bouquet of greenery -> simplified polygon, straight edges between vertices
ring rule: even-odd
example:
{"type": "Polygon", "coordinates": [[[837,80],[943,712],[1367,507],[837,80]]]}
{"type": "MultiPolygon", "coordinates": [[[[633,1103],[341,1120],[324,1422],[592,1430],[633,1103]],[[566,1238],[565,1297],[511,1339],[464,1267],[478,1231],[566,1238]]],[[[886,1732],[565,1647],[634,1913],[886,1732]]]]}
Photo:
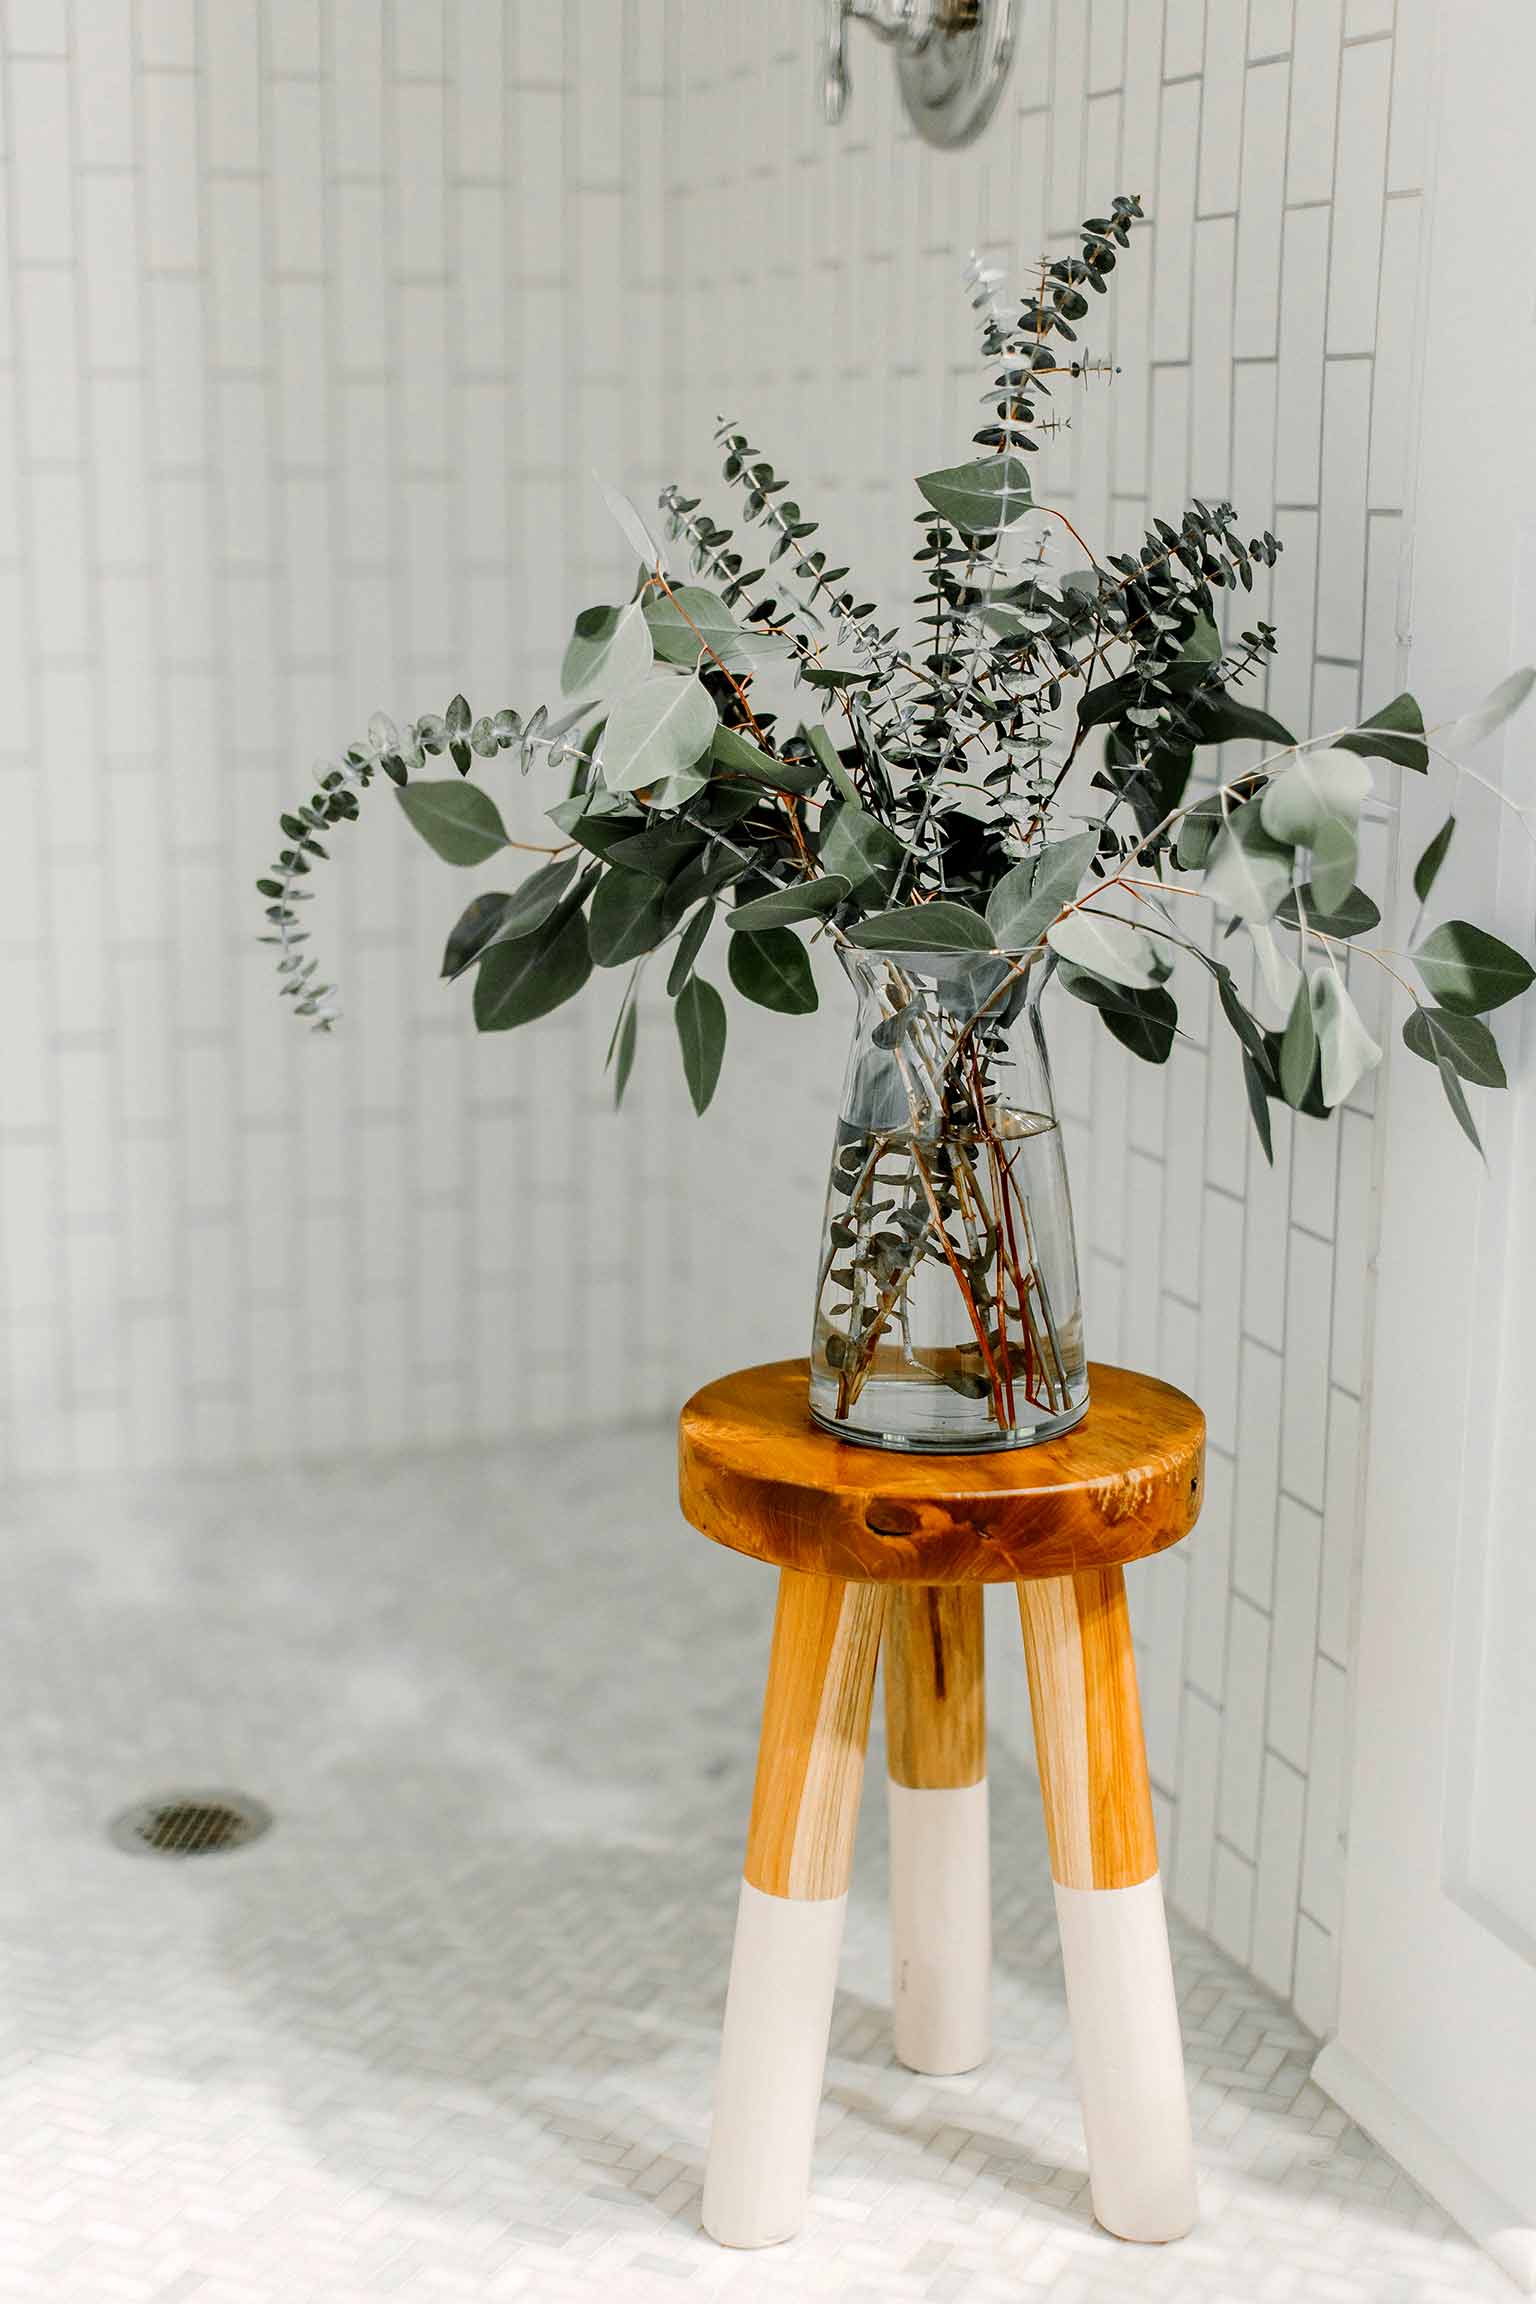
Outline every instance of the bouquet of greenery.
{"type": "MultiPolygon", "coordinates": [[[[660,495],[664,542],[622,497],[609,499],[640,565],[627,599],[580,613],[563,664],[564,713],[473,712],[464,697],[403,727],[381,715],[282,822],[283,846],[260,886],[284,992],[318,1029],[335,1022],[335,996],[306,952],[301,905],[327,832],[358,814],[359,794],[382,774],[413,827],[447,863],[469,866],[518,847],[473,771],[505,755],[561,774],[545,858],[513,891],[476,896],[447,936],[443,975],[472,975],[476,1027],[499,1032],[550,1012],[602,969],[628,968],[608,1056],[621,1098],[636,1052],[638,983],[662,954],[688,1088],[702,1112],[720,1076],[727,1010],[705,967],[723,913],[728,978],[745,998],[792,1015],[818,1003],[803,935],[881,954],[907,951],[991,966],[976,1007],[923,1042],[921,1003],[896,986],[890,1037],[924,1049],[923,1096],[936,1109],[962,1095],[985,1141],[990,1038],[1023,981],[1050,970],[1140,1059],[1165,1062],[1179,1030],[1171,973],[1178,952],[1213,979],[1267,1155],[1273,1101],[1325,1117],[1381,1057],[1345,980],[1348,955],[1384,969],[1408,999],[1404,1043],[1436,1068],[1457,1121],[1478,1142],[1464,1084],[1505,1085],[1485,1013],[1529,988],[1534,970],[1517,951],[1467,920],[1443,920],[1400,955],[1370,941],[1380,910],[1357,882],[1359,822],[1378,762],[1418,776],[1449,770],[1523,701],[1536,675],[1517,672],[1474,713],[1436,730],[1404,693],[1357,725],[1302,739],[1244,695],[1277,645],[1273,626],[1218,632],[1218,595],[1248,589],[1281,549],[1272,535],[1240,536],[1230,507],[1195,501],[1177,522],[1155,521],[1138,550],[1098,558],[1062,511],[1033,498],[1030,460],[1053,423],[1053,394],[1106,368],[1080,348],[1077,330],[1129,246],[1142,207],[1124,196],[1082,226],[1078,254],[1043,262],[1021,300],[975,262],[968,277],[987,375],[974,458],[919,477],[916,616],[890,625],[830,557],[776,470],[732,423],[720,426],[724,481],[741,508],[739,536],[673,485],[660,495]],[[1245,998],[1224,941],[1187,933],[1191,899],[1251,945],[1262,997],[1245,998]],[[1199,751],[1225,747],[1215,788],[1194,775],[1199,751]],[[444,755],[454,774],[420,774],[444,755]]],[[[910,1262],[943,1254],[957,1185],[947,1169],[911,1221],[910,1262]]],[[[984,1381],[1004,1350],[1006,1275],[975,1323],[984,1381]]],[[[1413,872],[1422,909],[1454,835],[1450,810],[1413,872]]],[[[851,1220],[855,1280],[886,1305],[901,1271],[860,1270],[864,1232],[851,1220]]],[[[966,1253],[977,1269],[1008,1211],[979,1205],[966,1253]]],[[[1041,1311],[1032,1350],[1050,1381],[1049,1321],[1041,1311]]]]}

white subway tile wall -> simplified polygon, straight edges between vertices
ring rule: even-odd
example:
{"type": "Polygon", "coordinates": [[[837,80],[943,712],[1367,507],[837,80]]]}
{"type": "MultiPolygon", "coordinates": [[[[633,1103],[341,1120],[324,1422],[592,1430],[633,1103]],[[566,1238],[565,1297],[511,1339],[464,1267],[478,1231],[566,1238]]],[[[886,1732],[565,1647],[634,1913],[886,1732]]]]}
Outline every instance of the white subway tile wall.
{"type": "MultiPolygon", "coordinates": [[[[399,833],[386,792],[335,843],[314,923],[349,1010],[329,1042],[295,1028],[250,937],[276,812],[371,713],[552,696],[569,612],[624,582],[624,552],[588,478],[594,464],[644,501],[674,472],[725,515],[709,434],[721,410],[749,425],[871,587],[900,600],[909,582],[911,473],[964,453],[978,379],[959,271],[971,247],[1018,269],[1123,188],[1152,216],[1089,335],[1121,364],[1042,459],[1054,499],[1113,548],[1190,491],[1235,495],[1244,527],[1276,526],[1287,552],[1252,604],[1284,627],[1272,708],[1311,726],[1376,701],[1396,675],[1425,147],[1427,0],[1027,0],[1002,113],[972,153],[929,152],[904,127],[888,58],[856,30],[848,120],[821,125],[812,57],[820,7],[720,9],[696,0],[217,0],[4,0],[0,335],[0,762],[8,842],[0,1118],[0,1448],[12,1471],[65,1474],[427,1443],[663,1413],[711,1367],[799,1349],[844,1007],[834,982],[808,1028],[733,1008],[726,1094],[702,1124],[685,1107],[665,1012],[647,1007],[631,1109],[615,1120],[601,1067],[613,1001],[585,1001],[511,1041],[477,1041],[435,961],[457,905],[497,873],[450,876],[399,833]]],[[[1181,1904],[1321,2028],[1332,2010],[1376,1131],[1368,1087],[1330,1135],[1278,1124],[1273,1173],[1251,1145],[1226,1037],[1189,985],[1188,1040],[1156,1075],[1064,1015],[1058,1035],[1096,1352],[1152,1364],[1205,1397],[1213,1433],[1207,1514],[1189,1549],[1137,1576],[1135,1602],[1167,1875],[1181,1904]]],[[[538,840],[542,792],[508,794],[514,837],[538,840]]],[[[1393,819],[1385,804],[1372,835],[1391,870],[1393,819]]]]}

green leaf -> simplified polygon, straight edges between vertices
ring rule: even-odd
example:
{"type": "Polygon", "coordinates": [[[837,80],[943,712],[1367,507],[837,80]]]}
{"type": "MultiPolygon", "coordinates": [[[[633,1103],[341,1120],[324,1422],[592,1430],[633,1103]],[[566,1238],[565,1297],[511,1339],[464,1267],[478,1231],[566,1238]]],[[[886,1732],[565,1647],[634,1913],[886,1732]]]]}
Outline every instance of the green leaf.
{"type": "Polygon", "coordinates": [[[1498,729],[1522,706],[1536,682],[1536,668],[1522,667],[1509,675],[1472,711],[1437,732],[1437,747],[1454,760],[1464,751],[1472,748],[1498,729]]]}
{"type": "Polygon", "coordinates": [[[1272,1167],[1274,1159],[1271,1118],[1268,1107],[1269,1093],[1266,1083],[1266,1073],[1245,1046],[1242,1052],[1243,1075],[1251,1117],[1268,1164],[1272,1167]]]}
{"type": "Polygon", "coordinates": [[[712,923],[716,907],[715,901],[711,896],[696,908],[682,934],[667,980],[667,993],[675,998],[689,977],[712,923]]]}
{"type": "Polygon", "coordinates": [[[1160,987],[1138,989],[1111,982],[1075,965],[1065,962],[1057,973],[1066,991],[1100,1011],[1111,1034],[1142,1060],[1159,1064],[1166,1062],[1176,1039],[1178,1010],[1173,997],[1160,987]]]}
{"type": "Polygon", "coordinates": [[[1179,869],[1200,870],[1208,862],[1212,847],[1223,824],[1225,813],[1220,795],[1212,794],[1189,809],[1179,824],[1175,844],[1175,859],[1179,869]]]}
{"type": "Polygon", "coordinates": [[[901,841],[865,809],[840,805],[831,825],[824,831],[819,858],[824,872],[847,879],[854,902],[864,906],[888,895],[907,853],[901,841]]]}
{"type": "Polygon", "coordinates": [[[1488,1027],[1479,1018],[1437,1008],[1415,1007],[1403,1024],[1403,1043],[1415,1054],[1438,1065],[1446,1062],[1464,1079],[1478,1085],[1501,1089],[1507,1087],[1507,1078],[1496,1041],[1488,1027]]]}
{"type": "Polygon", "coordinates": [[[635,601],[622,608],[592,607],[579,614],[562,663],[561,688],[566,695],[612,694],[636,682],[650,669],[653,659],[652,643],[640,601],[635,601]]]}
{"type": "Polygon", "coordinates": [[[1346,900],[1353,885],[1359,858],[1356,825],[1342,818],[1331,818],[1319,826],[1311,845],[1313,884],[1320,902],[1326,910],[1332,910],[1346,900]]]}
{"type": "Polygon", "coordinates": [[[830,875],[764,894],[737,907],[727,916],[732,928],[753,931],[831,914],[849,893],[849,884],[842,876],[830,875]]]}
{"type": "Polygon", "coordinates": [[[1444,823],[1423,850],[1414,869],[1412,880],[1415,895],[1421,904],[1427,901],[1449,849],[1455,829],[1456,819],[1453,813],[1448,815],[1444,823]]]}
{"type": "Polygon", "coordinates": [[[997,884],[987,904],[987,919],[997,948],[1009,952],[1029,951],[1065,904],[1074,898],[1097,848],[1098,834],[1090,830],[1052,843],[1011,869],[997,884]]]}
{"type": "Polygon", "coordinates": [[[600,966],[617,966],[654,948],[666,933],[665,910],[666,884],[649,875],[612,864],[599,881],[591,902],[590,946],[592,959],[600,966]]]}
{"type": "Polygon", "coordinates": [[[939,900],[918,905],[907,905],[867,917],[848,930],[849,940],[860,947],[882,950],[927,952],[988,951],[995,949],[992,933],[984,917],[964,905],[953,901],[939,900]]]}
{"type": "Polygon", "coordinates": [[[1212,960],[1207,963],[1216,978],[1220,1003],[1225,1017],[1241,1043],[1244,1053],[1258,1067],[1262,1080],[1274,1084],[1274,1074],[1263,1029],[1241,999],[1231,971],[1224,963],[1212,960]]]}
{"type": "Polygon", "coordinates": [[[1262,827],[1261,800],[1250,800],[1237,809],[1218,833],[1205,874],[1205,887],[1217,901],[1244,921],[1265,920],[1273,916],[1292,882],[1293,857],[1290,848],[1272,838],[1262,827]]]}
{"type": "Polygon", "coordinates": [[[451,980],[463,972],[490,942],[505,911],[512,901],[511,895],[488,892],[473,898],[451,930],[445,949],[440,974],[443,979],[451,980]]]}
{"type": "Polygon", "coordinates": [[[667,570],[664,552],[629,498],[605,481],[600,474],[594,472],[593,476],[614,520],[648,571],[667,570]]]}
{"type": "Polygon", "coordinates": [[[818,723],[805,728],[802,732],[840,797],[851,806],[863,806],[860,793],[825,727],[818,723]]]}
{"type": "Polygon", "coordinates": [[[484,1032],[504,1030],[532,1021],[556,1008],[580,990],[592,973],[585,914],[578,909],[532,936],[496,946],[485,953],[475,982],[473,1008],[476,1028],[484,1032]]]}
{"type": "Polygon", "coordinates": [[[634,792],[660,783],[666,778],[692,766],[709,748],[719,720],[714,704],[699,680],[668,673],[653,675],[618,699],[609,715],[601,743],[600,762],[603,782],[612,791],[634,792]]]}
{"type": "Polygon", "coordinates": [[[916,483],[922,495],[944,519],[965,534],[991,533],[1008,525],[1030,507],[1032,499],[1029,469],[1023,457],[1011,451],[1005,454],[988,456],[973,462],[919,476],[916,483]]]}
{"type": "Polygon", "coordinates": [[[750,672],[769,658],[782,658],[790,654],[790,643],[781,635],[744,628],[717,595],[701,586],[674,586],[670,593],[650,592],[644,598],[643,613],[656,658],[692,668],[700,662],[706,648],[733,672],[750,672]]]}
{"type": "Polygon", "coordinates": [[[396,799],[415,830],[442,859],[457,866],[476,866],[508,845],[508,836],[495,804],[480,787],[455,780],[417,781],[396,789],[396,799]]]}
{"type": "Polygon", "coordinates": [[[1362,755],[1380,757],[1412,770],[1425,771],[1428,766],[1428,749],[1422,740],[1424,725],[1420,708],[1410,693],[1403,692],[1357,728],[1337,738],[1339,747],[1362,755]]]}
{"type": "Polygon", "coordinates": [[[1529,963],[1506,943],[1467,922],[1457,920],[1442,924],[1411,954],[1422,980],[1440,1005],[1466,1015],[1490,1010],[1525,992],[1536,977],[1529,963]]]}
{"type": "Polygon", "coordinates": [[[1193,626],[1181,649],[1177,661],[1186,664],[1209,665],[1220,661],[1222,654],[1222,643],[1216,625],[1208,613],[1202,610],[1197,612],[1193,626]]]}
{"type": "Polygon", "coordinates": [[[667,880],[702,852],[708,844],[706,835],[688,820],[675,818],[649,821],[643,829],[614,844],[608,851],[609,862],[628,870],[643,872],[653,878],[667,880]]]}
{"type": "Polygon", "coordinates": [[[1310,989],[1310,1007],[1320,1053],[1320,1088],[1323,1102],[1332,1110],[1344,1101],[1362,1076],[1381,1061],[1381,1050],[1369,1034],[1340,976],[1331,968],[1323,968],[1313,977],[1310,989]]]}
{"type": "Polygon", "coordinates": [[[717,727],[711,742],[711,757],[715,765],[728,773],[741,774],[767,787],[800,795],[815,792],[825,780],[819,766],[801,761],[781,761],[769,755],[741,731],[733,728],[717,727]]]}
{"type": "Polygon", "coordinates": [[[819,1003],[808,954],[792,931],[786,928],[770,928],[760,933],[732,933],[728,950],[728,967],[731,980],[742,995],[762,1006],[788,1015],[814,1012],[819,1003]]]}
{"type": "Polygon", "coordinates": [[[638,1014],[638,1003],[631,997],[626,1001],[618,1032],[615,1064],[614,1109],[621,1106],[633,1065],[637,1042],[638,1014]]]}
{"type": "Polygon", "coordinates": [[[726,1035],[726,1010],[718,991],[704,978],[692,973],[675,1001],[675,1017],[685,1076],[695,1111],[702,1115],[713,1097],[720,1073],[726,1035]]]}
{"type": "Polygon", "coordinates": [[[1336,745],[1304,752],[1272,778],[1258,799],[1263,829],[1274,839],[1292,846],[1312,846],[1324,826],[1337,819],[1354,826],[1371,788],[1371,771],[1358,757],[1336,745]]]}
{"type": "Polygon", "coordinates": [[[441,974],[452,979],[492,944],[513,941],[536,932],[552,914],[577,870],[577,858],[560,859],[534,870],[512,896],[476,898],[451,932],[441,974]]]}
{"type": "Polygon", "coordinates": [[[1170,973],[1169,963],[1143,930],[1114,916],[1080,908],[1051,923],[1045,939],[1058,956],[1116,984],[1139,987],[1153,987],[1170,973]]]}
{"type": "Polygon", "coordinates": [[[1280,1088],[1286,1102],[1296,1109],[1303,1109],[1307,1103],[1317,1066],[1318,1046],[1309,987],[1304,977],[1297,989],[1291,1012],[1280,1046],[1278,1072],[1280,1088]]]}
{"type": "Polygon", "coordinates": [[[1298,890],[1292,889],[1278,907],[1275,917],[1277,923],[1294,929],[1305,919],[1306,925],[1326,935],[1345,940],[1370,931],[1381,923],[1379,910],[1368,894],[1357,886],[1351,887],[1342,901],[1330,910],[1323,906],[1313,883],[1307,882],[1298,890]]]}

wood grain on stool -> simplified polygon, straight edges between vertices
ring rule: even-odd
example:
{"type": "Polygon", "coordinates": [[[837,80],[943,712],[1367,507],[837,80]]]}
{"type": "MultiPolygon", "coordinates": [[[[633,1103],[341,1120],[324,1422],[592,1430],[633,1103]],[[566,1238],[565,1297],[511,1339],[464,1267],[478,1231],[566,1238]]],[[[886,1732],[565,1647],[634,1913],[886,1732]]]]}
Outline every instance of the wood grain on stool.
{"type": "Polygon", "coordinates": [[[1154,1876],[1158,1860],[1123,1573],[1116,1565],[1059,1578],[1020,1582],[1018,1588],[1039,1767],[1053,1878],[1061,1885],[1081,1889],[1127,1888],[1154,1876]]]}
{"type": "Polygon", "coordinates": [[[878,1587],[784,1570],[780,1580],[744,1873],[754,1887],[771,1895],[807,1899],[841,1896],[849,1883],[874,1677],[887,1596],[878,1587]]]}
{"type": "Polygon", "coordinates": [[[914,1788],[950,1788],[977,1784],[986,1773],[983,1595],[979,1585],[896,1586],[890,1593],[885,1636],[885,1691],[888,1773],[895,1782],[914,1788]]]}
{"type": "Polygon", "coordinates": [[[1155,1379],[1101,1364],[1090,1367],[1091,1405],[1081,1425],[1039,1446],[967,1456],[897,1453],[847,1444],[818,1429],[808,1416],[808,1367],[802,1359],[742,1371],[706,1386],[689,1401],[679,1423],[679,1487],[684,1514],[707,1536],[738,1551],[804,1572],[894,1584],[954,1584],[1061,1575],[1147,1556],[1183,1538],[1198,1517],[1203,1473],[1204,1418],[1187,1396],[1155,1379]]]}

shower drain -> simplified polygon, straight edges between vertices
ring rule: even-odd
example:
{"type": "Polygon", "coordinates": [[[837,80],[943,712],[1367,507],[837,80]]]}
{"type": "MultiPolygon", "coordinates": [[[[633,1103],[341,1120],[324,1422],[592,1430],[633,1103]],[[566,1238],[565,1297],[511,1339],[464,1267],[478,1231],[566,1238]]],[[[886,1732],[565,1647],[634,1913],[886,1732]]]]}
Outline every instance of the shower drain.
{"type": "Polygon", "coordinates": [[[261,1802],[245,1794],[220,1791],[201,1791],[172,1794],[140,1801],[120,1814],[111,1825],[111,1836],[116,1845],[133,1853],[181,1857],[231,1852],[264,1835],[273,1824],[271,1813],[261,1802]]]}

